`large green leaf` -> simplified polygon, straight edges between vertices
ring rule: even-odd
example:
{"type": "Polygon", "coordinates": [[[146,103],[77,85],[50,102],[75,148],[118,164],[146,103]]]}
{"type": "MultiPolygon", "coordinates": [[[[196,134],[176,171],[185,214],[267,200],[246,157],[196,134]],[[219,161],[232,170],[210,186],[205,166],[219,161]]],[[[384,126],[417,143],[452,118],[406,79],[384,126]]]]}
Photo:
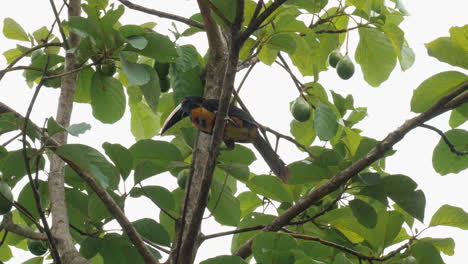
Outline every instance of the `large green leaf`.
{"type": "Polygon", "coordinates": [[[133,167],[133,158],[129,150],[121,145],[119,144],[113,144],[106,142],[102,144],[102,146],[106,153],[116,166],[119,170],[121,175],[124,180],[127,179],[128,176],[133,167]]]}
{"type": "Polygon", "coordinates": [[[312,115],[308,120],[304,122],[300,122],[296,120],[292,120],[290,124],[290,131],[291,133],[297,141],[303,145],[307,146],[311,145],[315,138],[314,119],[312,115]]]}
{"type": "Polygon", "coordinates": [[[379,86],[383,81],[387,80],[390,74],[393,70],[396,64],[396,55],[390,39],[383,33],[377,29],[373,28],[360,28],[359,31],[360,40],[356,49],[355,59],[358,64],[360,64],[366,82],[375,87],[379,86]]]}
{"type": "MultiPolygon", "coordinates": [[[[39,215],[37,210],[36,201],[30,183],[27,183],[21,190],[17,199],[17,202],[29,212],[30,212],[34,219],[39,220],[39,215]]],[[[39,180],[38,183],[38,192],[39,192],[42,209],[45,209],[48,205],[49,201],[48,192],[48,186],[46,182],[39,180]]],[[[21,218],[29,224],[32,224],[31,220],[23,214],[20,214],[21,218]]]]}
{"type": "Polygon", "coordinates": [[[119,181],[119,173],[117,169],[111,164],[107,161],[105,157],[95,149],[85,145],[77,144],[66,144],[58,147],[55,153],[61,157],[72,162],[82,169],[89,173],[100,183],[102,187],[107,188],[117,188],[119,181]]]}
{"type": "Polygon", "coordinates": [[[257,175],[250,179],[247,183],[247,187],[256,193],[281,202],[292,202],[293,200],[291,195],[288,191],[285,186],[277,177],[266,175],[257,175]]]}
{"type": "Polygon", "coordinates": [[[96,193],[92,193],[89,198],[88,203],[88,215],[90,220],[94,222],[99,222],[104,219],[110,217],[111,215],[107,208],[104,204],[100,198],[96,193]]]}
{"type": "Polygon", "coordinates": [[[167,36],[154,32],[150,33],[143,35],[148,42],[144,49],[141,50],[135,49],[135,51],[145,56],[153,58],[160,62],[174,62],[178,55],[176,50],[175,45],[167,36]]]}
{"type": "Polygon", "coordinates": [[[245,183],[248,179],[250,174],[249,168],[247,165],[239,163],[221,163],[217,165],[217,166],[237,179],[245,183]]]}
{"type": "Polygon", "coordinates": [[[341,253],[340,253],[336,255],[332,264],[352,264],[354,263],[350,261],[342,251],[341,253]]]}
{"type": "Polygon", "coordinates": [[[137,230],[140,234],[142,236],[152,242],[161,245],[166,246],[170,246],[170,240],[169,235],[162,225],[158,223],[152,219],[147,218],[143,218],[133,222],[133,224],[137,230]]]}
{"type": "Polygon", "coordinates": [[[29,41],[29,37],[25,31],[16,21],[11,18],[5,18],[3,22],[4,22],[3,29],[3,33],[5,37],[10,39],[24,41],[29,41]]]}
{"type": "Polygon", "coordinates": [[[147,84],[150,80],[151,78],[150,73],[151,73],[155,71],[149,66],[144,64],[134,63],[130,61],[128,61],[121,53],[120,55],[120,61],[122,65],[122,70],[126,75],[128,80],[131,85],[136,86],[147,84]]]}
{"type": "Polygon", "coordinates": [[[170,169],[170,162],[183,161],[183,158],[178,148],[174,145],[168,142],[151,140],[147,140],[141,140],[134,144],[130,149],[134,159],[135,176],[135,181],[137,182],[170,169]]]}
{"type": "Polygon", "coordinates": [[[465,46],[458,45],[465,40],[466,42],[466,36],[461,35],[467,33],[458,32],[457,33],[455,29],[455,36],[449,37],[441,37],[437,39],[425,44],[429,55],[436,58],[440,61],[445,62],[451,65],[460,67],[468,70],[468,52],[465,46]]]}
{"type": "Polygon", "coordinates": [[[200,78],[201,68],[200,66],[195,67],[187,71],[179,71],[174,64],[171,64],[169,73],[171,77],[170,80],[173,91],[174,101],[177,104],[181,102],[184,97],[189,96],[201,96],[203,93],[203,86],[202,82],[200,78]]]}
{"type": "Polygon", "coordinates": [[[311,13],[317,13],[320,11],[327,5],[328,1],[329,0],[292,0],[287,2],[289,3],[287,4],[298,6],[296,7],[304,9],[311,13]]]}
{"type": "Polygon", "coordinates": [[[146,102],[155,113],[159,102],[159,98],[161,93],[161,90],[159,78],[157,74],[152,67],[147,65],[143,65],[144,70],[149,73],[150,79],[147,83],[140,86],[142,92],[146,102]]]}
{"type": "Polygon", "coordinates": [[[332,176],[329,170],[320,166],[314,162],[306,160],[300,160],[302,161],[297,161],[287,165],[291,172],[292,176],[288,181],[289,184],[295,184],[316,183],[321,180],[326,179],[332,176]]]}
{"type": "Polygon", "coordinates": [[[450,256],[454,255],[455,243],[454,239],[452,238],[435,238],[425,237],[419,240],[421,241],[430,243],[434,246],[440,251],[449,256],[450,256]]]}
{"type": "MultiPolygon", "coordinates": [[[[0,170],[3,174],[3,179],[11,186],[13,186],[27,174],[26,166],[23,151],[22,149],[17,150],[9,151],[7,155],[5,153],[2,155],[6,155],[3,159],[3,162],[0,162],[0,170]]],[[[35,149],[27,149],[27,157],[28,155],[31,171],[31,173],[34,173],[36,169],[36,159],[40,153],[35,149]]],[[[39,163],[39,169],[44,170],[45,160],[41,155],[39,163]]]]}
{"type": "Polygon", "coordinates": [[[234,163],[238,163],[248,165],[252,164],[256,159],[256,157],[252,150],[244,146],[240,145],[236,145],[235,149],[232,151],[222,151],[218,158],[218,160],[224,162],[225,164],[234,163]]]}
{"type": "Polygon", "coordinates": [[[444,205],[437,210],[437,211],[432,217],[430,224],[430,226],[437,226],[439,225],[456,227],[464,230],[468,230],[468,214],[461,208],[449,205],[444,205]]]}
{"type": "Polygon", "coordinates": [[[241,257],[237,256],[218,256],[213,258],[211,258],[203,261],[199,264],[247,264],[241,257]]]}
{"type": "Polygon", "coordinates": [[[78,74],[74,101],[80,103],[90,103],[91,101],[91,92],[92,82],[93,76],[95,72],[91,67],[87,67],[87,68],[81,70],[78,74]]]}
{"type": "Polygon", "coordinates": [[[255,193],[250,191],[245,191],[247,192],[240,193],[237,197],[238,201],[239,200],[241,212],[241,218],[243,218],[254,211],[255,209],[261,205],[262,205],[262,201],[255,193]]]}
{"type": "MultiPolygon", "coordinates": [[[[441,138],[434,150],[432,158],[432,163],[434,168],[438,173],[442,175],[446,175],[450,173],[458,173],[468,168],[468,155],[458,155],[452,152],[446,142],[441,138]]],[[[454,146],[457,151],[468,151],[468,131],[461,129],[454,129],[446,132],[445,135],[449,141],[454,146]]]]}
{"type": "Polygon", "coordinates": [[[296,248],[297,246],[295,239],[290,236],[286,234],[271,232],[266,232],[260,234],[256,236],[252,245],[252,251],[254,257],[258,263],[269,264],[274,264],[293,263],[295,258],[294,257],[292,250],[296,248]]]}
{"type": "Polygon", "coordinates": [[[439,252],[435,246],[430,243],[426,242],[418,242],[411,246],[412,254],[416,259],[417,259],[418,263],[431,264],[444,264],[444,262],[441,257],[439,252]]]}
{"type": "Polygon", "coordinates": [[[411,109],[413,112],[420,113],[426,110],[442,98],[447,95],[458,87],[464,82],[468,81],[468,76],[460,72],[454,71],[447,71],[445,72],[441,72],[434,75],[422,82],[413,92],[413,96],[411,102],[411,109]]]}
{"type": "Polygon", "coordinates": [[[126,104],[126,100],[122,85],[118,80],[112,77],[104,76],[97,72],[93,75],[91,91],[91,103],[93,111],[93,116],[100,121],[104,123],[114,123],[122,118],[125,111],[126,104]]]}
{"type": "Polygon", "coordinates": [[[215,180],[212,185],[210,195],[208,202],[207,207],[218,223],[223,224],[221,225],[237,226],[240,220],[241,212],[240,208],[240,204],[236,197],[234,197],[230,190],[225,186],[223,188],[223,184],[215,180]]]}
{"type": "Polygon", "coordinates": [[[175,209],[175,202],[173,197],[171,193],[165,188],[160,186],[156,186],[143,186],[143,188],[139,188],[135,187],[131,190],[130,195],[134,197],[146,196],[148,198],[159,207],[166,210],[166,211],[170,211],[175,209]]]}
{"type": "Polygon", "coordinates": [[[315,112],[314,121],[314,125],[316,133],[320,140],[324,141],[328,141],[334,137],[338,130],[338,118],[332,108],[325,103],[319,102],[316,108],[315,112]]]}
{"type": "MultiPolygon", "coordinates": [[[[276,216],[259,213],[255,212],[245,217],[239,224],[237,229],[239,229],[261,225],[269,224],[276,216]]],[[[236,252],[241,246],[251,238],[262,231],[259,230],[254,230],[256,231],[246,232],[236,234],[232,237],[231,250],[232,253],[236,252]]]]}
{"type": "Polygon", "coordinates": [[[359,223],[368,228],[374,228],[377,223],[377,214],[374,208],[365,202],[361,200],[357,199],[355,199],[351,201],[350,200],[349,205],[353,214],[357,219],[359,223]]]}
{"type": "Polygon", "coordinates": [[[140,103],[130,104],[131,122],[131,131],[136,140],[149,139],[156,135],[159,131],[161,127],[161,118],[159,113],[154,113],[149,106],[142,102],[138,102],[140,103]]]}
{"type": "MultiPolygon", "coordinates": [[[[41,256],[39,257],[35,257],[28,260],[22,263],[23,264],[42,264],[44,259],[45,258],[41,256]]],[[[5,254],[5,252],[0,252],[1,255],[5,254]]],[[[1,259],[2,261],[6,261],[7,260],[1,259]]]]}

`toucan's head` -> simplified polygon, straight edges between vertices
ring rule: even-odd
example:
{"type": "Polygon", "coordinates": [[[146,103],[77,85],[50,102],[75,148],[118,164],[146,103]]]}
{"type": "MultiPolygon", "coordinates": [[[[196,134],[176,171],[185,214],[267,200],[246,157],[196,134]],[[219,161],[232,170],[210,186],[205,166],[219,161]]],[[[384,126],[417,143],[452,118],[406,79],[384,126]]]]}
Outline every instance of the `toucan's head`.
{"type": "Polygon", "coordinates": [[[185,117],[190,115],[192,109],[202,106],[204,99],[203,97],[197,96],[188,96],[184,98],[183,98],[181,102],[171,113],[166,120],[161,129],[160,133],[161,135],[164,133],[178,122],[185,117]]]}

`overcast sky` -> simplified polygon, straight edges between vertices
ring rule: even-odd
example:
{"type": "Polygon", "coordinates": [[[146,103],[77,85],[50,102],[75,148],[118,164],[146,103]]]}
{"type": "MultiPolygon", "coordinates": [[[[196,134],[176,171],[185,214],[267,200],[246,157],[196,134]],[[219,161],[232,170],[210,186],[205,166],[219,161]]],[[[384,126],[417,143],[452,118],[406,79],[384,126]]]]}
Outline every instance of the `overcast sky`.
{"type": "MultiPolygon", "coordinates": [[[[402,25],[409,43],[416,53],[416,61],[412,68],[404,72],[399,72],[399,65],[387,81],[378,88],[373,88],[366,84],[358,66],[355,76],[347,81],[340,80],[333,70],[320,74],[320,82],[326,88],[344,95],[353,94],[355,101],[355,105],[368,107],[369,117],[358,126],[362,129],[364,135],[381,139],[415,114],[409,112],[409,105],[413,90],[425,79],[440,71],[455,70],[467,73],[464,69],[452,67],[428,56],[424,44],[438,37],[447,36],[450,27],[468,24],[468,0],[449,0],[445,1],[427,0],[425,1],[403,1],[408,10],[411,14],[402,25]]],[[[415,130],[405,137],[396,147],[397,153],[388,159],[387,172],[395,174],[404,174],[413,178],[426,195],[426,209],[425,224],[428,224],[433,214],[443,203],[461,207],[468,212],[468,200],[466,194],[468,183],[467,171],[454,175],[440,176],[433,170],[431,160],[433,150],[440,138],[434,133],[421,128],[415,130]]],[[[292,117],[289,112],[289,102],[297,98],[297,92],[286,72],[282,71],[276,67],[256,66],[242,91],[242,97],[257,121],[284,133],[289,133],[289,123],[292,117]]],[[[71,123],[87,122],[92,125],[92,130],[77,138],[71,136],[70,141],[90,145],[100,149],[102,142],[120,143],[127,147],[135,143],[129,129],[129,114],[114,125],[106,125],[93,121],[90,105],[76,105],[71,123]]],[[[30,33],[43,26],[49,27],[54,19],[48,1],[14,0],[2,5],[0,9],[0,19],[12,17],[30,33]]],[[[28,88],[19,72],[8,73],[0,83],[0,100],[24,114],[32,94],[32,89],[28,88]]],[[[447,263],[465,263],[468,258],[468,232],[453,228],[436,227],[426,231],[424,236],[441,237],[453,237],[456,243],[455,256],[443,256],[447,263]]],[[[139,4],[188,17],[197,12],[195,0],[152,1],[134,0],[139,4]],[[163,8],[154,3],[164,3],[163,8]]],[[[46,117],[55,116],[58,91],[46,88],[41,92],[31,118],[40,125],[46,117]]],[[[202,260],[214,255],[227,254],[230,246],[229,239],[210,239],[203,245],[197,260],[202,260]]],[[[170,22],[131,10],[127,10],[122,20],[132,24],[154,21],[159,22],[156,30],[165,32],[170,22]]],[[[144,217],[156,217],[156,211],[149,210],[140,203],[131,202],[125,209],[131,220],[135,220],[144,217]]],[[[280,142],[280,154],[287,163],[306,157],[287,142],[280,142]]],[[[196,44],[203,54],[206,48],[204,35],[200,33],[189,39],[182,40],[181,44],[189,43],[196,44]]],[[[159,175],[150,183],[168,186],[176,188],[174,177],[159,175]]],[[[429,122],[443,130],[448,130],[448,114],[429,122]]],[[[1,35],[0,40],[0,53],[13,48],[16,41],[7,40],[1,35]]],[[[210,219],[203,228],[203,232],[208,233],[219,232],[219,226],[210,219]]],[[[268,169],[263,161],[260,159],[254,163],[253,172],[258,173],[267,173],[268,169]]],[[[19,263],[29,258],[31,254],[17,254],[9,263],[19,263]]],[[[0,69],[5,68],[6,63],[2,55],[0,61],[0,69]]],[[[29,61],[25,60],[17,65],[27,65],[29,61]]],[[[350,43],[350,50],[354,50],[355,44],[350,43]]]]}

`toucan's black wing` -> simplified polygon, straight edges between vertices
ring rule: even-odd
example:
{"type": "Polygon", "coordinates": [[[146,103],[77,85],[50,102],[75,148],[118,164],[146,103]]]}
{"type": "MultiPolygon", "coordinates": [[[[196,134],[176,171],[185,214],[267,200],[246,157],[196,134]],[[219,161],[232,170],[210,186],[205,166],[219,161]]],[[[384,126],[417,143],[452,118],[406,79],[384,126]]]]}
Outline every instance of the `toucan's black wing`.
{"type": "Polygon", "coordinates": [[[167,118],[161,129],[160,133],[161,135],[167,131],[167,130],[173,126],[182,119],[189,115],[182,110],[182,104],[179,104],[171,113],[167,118]]]}
{"type": "MultiPolygon", "coordinates": [[[[228,116],[231,116],[236,117],[253,125],[257,126],[257,123],[249,113],[233,105],[230,105],[228,113],[228,116]]],[[[206,99],[203,103],[203,107],[212,112],[214,112],[218,111],[219,101],[216,99],[206,99]]]]}

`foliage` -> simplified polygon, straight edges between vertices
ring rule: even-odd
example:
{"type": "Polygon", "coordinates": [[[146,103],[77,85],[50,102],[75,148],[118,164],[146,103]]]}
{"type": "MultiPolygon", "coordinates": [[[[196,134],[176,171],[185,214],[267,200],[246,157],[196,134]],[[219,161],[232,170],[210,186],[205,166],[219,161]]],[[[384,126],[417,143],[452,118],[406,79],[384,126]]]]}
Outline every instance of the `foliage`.
{"type": "MultiPolygon", "coordinates": [[[[151,24],[122,24],[121,19],[126,9],[103,0],[89,0],[81,6],[87,17],[71,17],[60,25],[67,34],[75,33],[82,39],[75,51],[81,66],[77,79],[75,102],[89,104],[95,119],[105,124],[113,124],[122,119],[126,112],[130,112],[130,129],[136,141],[129,149],[118,143],[101,142],[104,154],[89,145],[69,144],[52,149],[70,165],[65,168],[67,207],[71,224],[82,232],[72,232],[74,242],[79,245],[81,255],[97,263],[143,263],[143,259],[127,236],[105,230],[114,217],[100,196],[89,188],[71,167],[76,166],[93,176],[97,183],[124,209],[126,198],[147,199],[160,208],[159,217],[138,219],[131,224],[150,245],[153,255],[158,259],[162,258],[160,247],[172,247],[176,238],[174,217],[180,217],[184,192],[190,183],[189,170],[195,143],[196,132],[185,119],[168,131],[174,138],[170,141],[153,140],[170,113],[185,96],[204,94],[204,72],[210,56],[202,56],[195,45],[177,45],[178,38],[187,38],[204,30],[191,26],[180,34],[175,28],[174,36],[166,36],[151,24]],[[178,180],[179,187],[173,190],[147,181],[152,178],[165,179],[172,176],[178,180]]],[[[239,145],[232,151],[222,151],[217,162],[207,204],[210,213],[219,224],[243,229],[268,224],[331,178],[365,156],[378,143],[376,139],[365,137],[363,131],[353,127],[367,116],[366,107],[355,107],[353,96],[335,93],[319,82],[319,74],[336,66],[340,77],[349,80],[356,69],[348,54],[348,34],[356,33],[359,38],[354,58],[368,85],[378,86],[388,79],[398,62],[402,70],[410,68],[414,61],[414,55],[400,27],[405,15],[404,7],[397,1],[396,7],[385,5],[385,1],[346,1],[346,5],[329,7],[327,0],[292,0],[282,5],[266,19],[267,23],[253,32],[241,47],[240,60],[256,57],[262,64],[271,65],[276,62],[288,70],[286,57],[303,76],[314,76],[314,82],[303,84],[295,78],[301,96],[292,105],[291,135],[299,150],[308,152],[310,156],[287,165],[292,175],[288,185],[271,175],[259,175],[251,171],[251,165],[257,158],[250,148],[239,145]],[[262,209],[266,201],[275,205],[276,210],[267,215],[262,209]],[[307,25],[303,17],[321,17],[307,25]],[[345,48],[344,56],[339,50],[345,48]]],[[[453,255],[454,241],[450,239],[422,237],[423,233],[413,228],[414,219],[424,224],[426,195],[410,177],[386,171],[385,158],[394,153],[391,149],[384,156],[360,171],[358,175],[301,212],[288,227],[289,232],[239,232],[232,237],[232,254],[251,238],[253,259],[262,264],[287,263],[358,263],[367,257],[377,260],[399,243],[408,243],[386,263],[443,263],[439,253],[453,255]]],[[[38,192],[45,214],[50,205],[46,174],[40,173],[39,179],[25,185],[17,184],[28,174],[44,170],[49,147],[45,141],[33,148],[32,141],[41,142],[41,135],[30,126],[25,150],[0,147],[0,166],[1,184],[19,194],[14,201],[20,205],[12,213],[12,222],[29,229],[39,220],[33,188],[38,192]]],[[[25,55],[31,62],[24,72],[25,82],[57,88],[65,66],[65,51],[52,46],[30,52],[22,44],[3,53],[9,64],[25,55]],[[51,78],[42,83],[43,76],[51,78]]],[[[424,81],[414,91],[411,106],[412,112],[421,113],[468,82],[468,75],[453,70],[435,74],[424,81]]],[[[468,25],[450,28],[450,37],[442,37],[426,44],[429,55],[454,66],[468,69],[468,25]]],[[[455,154],[442,138],[433,152],[433,167],[439,174],[460,173],[468,168],[468,156],[455,154]]],[[[7,38],[36,45],[60,42],[45,26],[29,34],[13,18],[5,18],[2,32],[7,38]]],[[[445,136],[458,151],[467,151],[468,133],[459,127],[468,119],[467,103],[451,111],[450,126],[454,129],[444,132],[445,136]]],[[[429,228],[444,225],[467,230],[468,214],[460,208],[445,204],[431,218],[429,228]]],[[[236,1],[211,1],[218,12],[213,12],[216,22],[222,27],[235,18],[236,1]]],[[[25,248],[25,236],[1,231],[6,238],[0,247],[0,261],[11,259],[11,247],[25,248]]],[[[47,122],[47,135],[66,133],[77,136],[91,129],[85,122],[65,128],[50,117],[47,122]]],[[[22,118],[8,113],[0,115],[0,134],[21,131],[25,125],[22,118]]],[[[228,263],[239,264],[248,262],[237,256],[213,256],[202,264],[228,263]]],[[[256,1],[246,0],[243,28],[247,28],[257,6],[256,1]]],[[[43,257],[35,257],[24,263],[43,263],[43,257]]],[[[275,3],[270,1],[259,10],[264,11],[275,3]]],[[[202,21],[199,14],[193,14],[192,21],[202,21]]],[[[2,213],[8,212],[10,204],[2,205],[2,213]]]]}

